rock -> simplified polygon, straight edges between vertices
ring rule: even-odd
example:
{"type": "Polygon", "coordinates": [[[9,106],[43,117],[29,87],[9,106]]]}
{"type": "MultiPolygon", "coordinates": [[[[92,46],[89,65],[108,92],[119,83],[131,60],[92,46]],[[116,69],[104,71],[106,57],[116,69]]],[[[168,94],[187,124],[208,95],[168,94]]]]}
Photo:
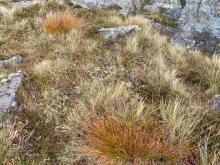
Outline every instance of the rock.
{"type": "Polygon", "coordinates": [[[20,55],[14,55],[14,56],[7,60],[4,60],[0,61],[0,69],[2,69],[10,65],[21,63],[23,60],[22,56],[20,55]]]}
{"type": "Polygon", "coordinates": [[[157,2],[160,3],[171,4],[180,5],[179,0],[149,0],[147,2],[149,1],[151,5],[152,4],[157,2]]]}
{"type": "Polygon", "coordinates": [[[107,39],[112,38],[110,39],[114,39],[118,37],[124,36],[132,32],[136,32],[140,31],[140,28],[136,25],[132,25],[130,26],[122,26],[114,28],[105,28],[99,29],[99,32],[107,39]]]}
{"type": "Polygon", "coordinates": [[[121,9],[117,12],[120,14],[124,16],[127,16],[129,13],[130,12],[129,9],[121,9]]]}
{"type": "Polygon", "coordinates": [[[21,0],[14,0],[13,2],[12,0],[11,7],[14,9],[20,9],[28,7],[37,3],[39,3],[37,1],[33,1],[21,0]]]}
{"type": "Polygon", "coordinates": [[[13,111],[17,109],[16,92],[18,88],[21,84],[23,79],[23,75],[21,71],[18,71],[18,72],[10,74],[7,79],[3,80],[5,81],[0,81],[0,116],[4,113],[13,111]]]}
{"type": "Polygon", "coordinates": [[[187,0],[185,8],[184,8],[178,23],[178,32],[172,37],[171,42],[173,44],[179,44],[186,47],[187,48],[200,49],[203,51],[207,51],[212,53],[215,52],[220,53],[220,1],[218,0],[202,0],[204,1],[198,0],[187,0]]]}
{"type": "Polygon", "coordinates": [[[151,14],[160,13],[166,18],[169,19],[174,20],[178,20],[178,19],[181,15],[182,10],[180,6],[179,5],[169,4],[159,3],[157,2],[151,5],[146,5],[144,6],[144,10],[151,14]]]}
{"type": "Polygon", "coordinates": [[[172,28],[168,26],[163,25],[163,24],[152,21],[150,23],[154,30],[155,28],[160,34],[169,36],[173,36],[175,34],[176,30],[175,28],[172,28]]]}
{"type": "Polygon", "coordinates": [[[160,11],[159,7],[160,8],[161,5],[162,7],[163,3],[160,3],[156,2],[156,3],[149,5],[145,5],[143,9],[151,14],[152,14],[156,13],[160,11]]]}
{"type": "Polygon", "coordinates": [[[220,111],[220,95],[215,95],[212,99],[212,108],[217,111],[220,111]]]}
{"type": "Polygon", "coordinates": [[[75,6],[79,6],[85,8],[90,9],[98,7],[99,8],[104,8],[112,6],[120,7],[121,8],[128,9],[132,11],[137,10],[135,9],[140,9],[140,8],[142,4],[142,0],[69,0],[69,2],[75,6]]]}

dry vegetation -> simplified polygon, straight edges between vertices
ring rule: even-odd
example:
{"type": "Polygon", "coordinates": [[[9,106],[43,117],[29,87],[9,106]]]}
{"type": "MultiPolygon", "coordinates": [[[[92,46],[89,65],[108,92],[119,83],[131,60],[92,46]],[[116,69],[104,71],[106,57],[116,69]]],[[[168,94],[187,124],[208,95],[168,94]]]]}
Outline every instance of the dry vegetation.
{"type": "Polygon", "coordinates": [[[12,126],[0,125],[0,164],[62,164],[66,165],[75,164],[104,164],[108,165],[115,164],[130,164],[135,165],[158,164],[185,164],[218,165],[220,160],[219,145],[220,115],[212,110],[210,106],[210,100],[213,95],[220,93],[219,74],[220,59],[219,55],[209,55],[193,50],[187,50],[179,46],[174,46],[169,44],[166,36],[162,36],[157,32],[144,20],[144,16],[135,16],[123,17],[112,11],[104,10],[90,10],[70,8],[64,4],[47,2],[16,11],[11,11],[7,8],[0,9],[0,53],[4,59],[15,53],[22,53],[25,59],[22,64],[1,71],[3,75],[21,68],[27,77],[18,92],[20,107],[16,114],[12,126]],[[142,27],[141,31],[113,41],[103,39],[97,32],[97,28],[123,25],[134,24],[142,27]]]}
{"type": "Polygon", "coordinates": [[[83,19],[77,17],[76,13],[71,12],[70,8],[69,10],[62,11],[48,14],[44,20],[43,19],[42,25],[47,32],[54,33],[67,33],[74,29],[79,28],[83,26],[83,19]]]}

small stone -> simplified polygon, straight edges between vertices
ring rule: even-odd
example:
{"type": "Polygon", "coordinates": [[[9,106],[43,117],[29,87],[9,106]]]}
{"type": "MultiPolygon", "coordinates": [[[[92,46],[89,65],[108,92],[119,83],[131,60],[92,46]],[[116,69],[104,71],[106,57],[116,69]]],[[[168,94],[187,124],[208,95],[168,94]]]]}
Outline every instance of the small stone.
{"type": "Polygon", "coordinates": [[[99,32],[107,39],[112,38],[110,39],[115,39],[121,36],[124,36],[132,32],[136,32],[140,31],[140,28],[136,25],[132,25],[130,26],[123,26],[112,28],[105,28],[99,29],[99,32]]]}
{"type": "Polygon", "coordinates": [[[5,78],[0,81],[2,83],[7,83],[8,79],[5,78]]]}
{"type": "Polygon", "coordinates": [[[220,95],[215,95],[212,99],[212,108],[217,111],[220,111],[220,95]]]}

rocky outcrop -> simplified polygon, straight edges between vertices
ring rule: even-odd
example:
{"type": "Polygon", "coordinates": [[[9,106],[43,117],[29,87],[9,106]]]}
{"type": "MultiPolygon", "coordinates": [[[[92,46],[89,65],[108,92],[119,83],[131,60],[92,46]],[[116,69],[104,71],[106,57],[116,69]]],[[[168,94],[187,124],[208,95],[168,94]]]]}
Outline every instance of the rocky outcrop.
{"type": "Polygon", "coordinates": [[[0,117],[3,113],[10,112],[16,110],[18,106],[17,105],[16,96],[16,92],[18,88],[21,84],[23,79],[23,75],[21,71],[18,71],[18,72],[10,74],[7,78],[1,80],[0,83],[0,117]]]}
{"type": "Polygon", "coordinates": [[[178,5],[170,4],[160,3],[156,2],[158,3],[155,3],[151,5],[145,5],[144,8],[145,11],[151,14],[159,13],[167,19],[178,20],[178,19],[181,15],[182,10],[180,6],[178,5]]]}
{"type": "Polygon", "coordinates": [[[128,9],[132,11],[133,11],[140,8],[142,4],[142,0],[69,0],[70,3],[76,6],[81,6],[81,7],[89,9],[97,7],[100,8],[104,8],[112,6],[118,7],[124,9],[128,9]]]}
{"type": "Polygon", "coordinates": [[[99,32],[107,39],[113,39],[124,36],[132,32],[137,32],[141,29],[139,27],[135,25],[130,25],[132,26],[122,26],[114,28],[105,28],[99,29],[99,32]]]}
{"type": "Polygon", "coordinates": [[[172,37],[171,42],[171,43],[175,44],[179,44],[188,48],[197,48],[203,50],[203,51],[214,52],[220,53],[220,1],[218,0],[187,0],[186,5],[182,13],[178,23],[178,32],[172,37]]]}
{"type": "Polygon", "coordinates": [[[21,63],[23,59],[21,55],[15,55],[9,59],[0,61],[0,69],[2,69],[10,65],[17,64],[21,63]]]}

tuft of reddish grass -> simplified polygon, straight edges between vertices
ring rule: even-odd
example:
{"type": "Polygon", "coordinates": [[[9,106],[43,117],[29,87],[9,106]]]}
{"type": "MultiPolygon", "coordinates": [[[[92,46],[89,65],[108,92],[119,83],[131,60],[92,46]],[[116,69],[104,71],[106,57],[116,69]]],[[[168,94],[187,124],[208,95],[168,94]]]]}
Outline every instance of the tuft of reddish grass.
{"type": "Polygon", "coordinates": [[[44,29],[48,32],[53,33],[62,33],[64,34],[69,32],[74,29],[79,28],[83,26],[84,22],[82,18],[77,17],[76,13],[74,13],[69,10],[64,10],[66,11],[61,11],[48,14],[44,20],[43,19],[42,25],[44,29]]]}
{"type": "Polygon", "coordinates": [[[157,161],[164,160],[169,162],[175,159],[179,159],[179,154],[175,153],[170,145],[164,141],[164,136],[162,131],[157,125],[152,127],[132,122],[128,122],[124,120],[119,117],[110,115],[112,116],[98,116],[90,118],[84,127],[84,132],[86,136],[87,146],[86,153],[96,156],[100,158],[105,161],[114,162],[129,162],[135,165],[138,165],[140,161],[145,162],[157,161]]]}

